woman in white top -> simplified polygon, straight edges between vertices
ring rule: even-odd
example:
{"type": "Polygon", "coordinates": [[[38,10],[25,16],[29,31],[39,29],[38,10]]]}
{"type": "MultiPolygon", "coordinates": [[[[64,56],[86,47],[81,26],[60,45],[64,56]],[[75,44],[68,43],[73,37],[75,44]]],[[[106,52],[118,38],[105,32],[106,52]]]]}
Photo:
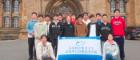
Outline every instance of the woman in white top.
{"type": "Polygon", "coordinates": [[[37,60],[55,60],[56,59],[53,51],[52,44],[49,42],[47,40],[48,37],[46,35],[42,35],[38,44],[37,43],[37,48],[36,52],[37,56],[37,60]]]}
{"type": "Polygon", "coordinates": [[[43,15],[39,15],[38,17],[39,21],[35,24],[34,29],[35,42],[35,50],[39,41],[39,38],[42,36],[40,35],[46,34],[47,36],[48,32],[47,29],[48,31],[47,22],[46,23],[45,19],[43,19],[43,15]]]}
{"type": "Polygon", "coordinates": [[[119,48],[117,44],[113,39],[113,38],[112,34],[109,34],[108,36],[108,40],[104,43],[103,50],[103,60],[120,60],[119,53],[119,48]]]}

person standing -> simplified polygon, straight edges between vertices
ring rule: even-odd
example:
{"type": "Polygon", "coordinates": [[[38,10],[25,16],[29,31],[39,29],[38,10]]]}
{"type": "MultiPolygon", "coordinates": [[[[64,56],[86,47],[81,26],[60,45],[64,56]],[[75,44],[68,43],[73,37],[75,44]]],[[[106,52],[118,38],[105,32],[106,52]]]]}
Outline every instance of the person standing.
{"type": "Polygon", "coordinates": [[[79,15],[77,18],[77,19],[74,30],[75,34],[75,36],[80,37],[87,36],[88,32],[88,29],[85,23],[83,23],[82,19],[82,15],[79,15]]]}
{"type": "Polygon", "coordinates": [[[100,31],[101,37],[101,41],[104,42],[108,39],[109,38],[107,38],[109,33],[111,33],[111,26],[109,22],[108,21],[107,14],[103,14],[102,18],[103,16],[103,23],[101,25],[100,31]]]}
{"type": "Polygon", "coordinates": [[[36,48],[39,41],[39,38],[42,36],[40,35],[46,34],[44,35],[48,35],[47,32],[48,34],[47,28],[47,24],[45,20],[44,18],[43,20],[43,15],[39,15],[38,18],[39,21],[35,24],[34,29],[35,41],[35,48],[36,48]]]}
{"type": "Polygon", "coordinates": [[[96,22],[98,25],[100,27],[103,21],[102,20],[102,15],[99,13],[97,13],[96,16],[96,22]]]}
{"type": "Polygon", "coordinates": [[[53,48],[55,52],[55,57],[57,54],[57,46],[58,40],[58,36],[61,36],[62,32],[62,23],[60,21],[59,23],[58,16],[57,14],[53,16],[53,19],[50,24],[49,29],[49,36],[50,40],[52,43],[53,48]]]}
{"type": "Polygon", "coordinates": [[[69,16],[66,17],[66,22],[63,24],[62,29],[62,36],[69,37],[73,37],[74,35],[74,26],[71,21],[71,17],[69,16]]]}
{"type": "Polygon", "coordinates": [[[83,13],[82,18],[83,16],[83,21],[82,19],[83,23],[85,23],[87,25],[92,21],[90,20],[89,19],[88,13],[84,12],[86,13],[83,13]]]}
{"type": "Polygon", "coordinates": [[[76,23],[76,17],[73,13],[71,16],[71,22],[74,26],[76,23]]]}
{"type": "Polygon", "coordinates": [[[65,23],[64,22],[64,20],[62,14],[58,14],[58,18],[59,22],[65,23]]]}
{"type": "Polygon", "coordinates": [[[121,60],[125,60],[125,56],[124,47],[124,42],[125,30],[126,26],[125,21],[120,15],[120,10],[119,9],[115,9],[114,11],[114,15],[115,15],[113,19],[111,19],[111,27],[114,37],[115,42],[116,41],[119,46],[120,52],[120,56],[121,60]]]}
{"type": "Polygon", "coordinates": [[[49,34],[49,27],[51,23],[51,16],[49,15],[45,15],[45,18],[44,18],[47,24],[47,29],[48,33],[46,34],[49,34]]]}
{"type": "Polygon", "coordinates": [[[89,17],[91,21],[88,25],[88,35],[89,37],[98,36],[100,35],[100,29],[97,23],[96,22],[95,16],[94,15],[90,15],[89,17]],[[94,30],[93,31],[93,29],[94,29],[94,30]]]}
{"type": "Polygon", "coordinates": [[[34,38],[35,40],[34,33],[34,29],[33,28],[34,26],[37,22],[37,13],[36,12],[32,12],[31,21],[30,19],[27,23],[26,29],[27,27],[28,36],[28,40],[29,54],[29,60],[32,60],[34,55],[34,58],[36,58],[35,48],[33,47],[35,47],[34,44],[34,38]]]}
{"type": "MultiPolygon", "coordinates": [[[[45,18],[44,18],[47,24],[47,34],[49,34],[49,27],[51,23],[51,19],[52,20],[50,15],[45,15],[45,18]]],[[[49,38],[48,36],[48,41],[51,42],[49,38]]]]}

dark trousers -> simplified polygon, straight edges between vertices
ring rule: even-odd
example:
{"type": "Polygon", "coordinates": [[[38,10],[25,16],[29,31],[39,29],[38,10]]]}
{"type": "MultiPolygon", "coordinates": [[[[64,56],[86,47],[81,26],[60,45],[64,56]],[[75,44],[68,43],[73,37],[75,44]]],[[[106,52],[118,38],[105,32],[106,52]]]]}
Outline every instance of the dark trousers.
{"type": "Polygon", "coordinates": [[[119,47],[120,52],[120,56],[121,60],[124,60],[125,55],[124,48],[124,37],[114,37],[114,39],[118,45],[119,47]]]}
{"type": "Polygon", "coordinates": [[[57,55],[57,51],[58,39],[54,39],[56,38],[52,39],[52,45],[55,55],[56,57],[57,55]]]}
{"type": "Polygon", "coordinates": [[[28,38],[28,42],[29,54],[29,58],[32,59],[33,59],[33,55],[36,59],[36,57],[35,44],[34,46],[35,41],[34,43],[35,38],[28,38]]]}

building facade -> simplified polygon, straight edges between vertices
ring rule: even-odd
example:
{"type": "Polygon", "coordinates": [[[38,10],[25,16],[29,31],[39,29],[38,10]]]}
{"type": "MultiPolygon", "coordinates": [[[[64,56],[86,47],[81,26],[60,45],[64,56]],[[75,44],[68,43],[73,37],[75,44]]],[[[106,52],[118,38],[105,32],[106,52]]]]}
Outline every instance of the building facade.
{"type": "Polygon", "coordinates": [[[45,15],[46,14],[60,13],[64,14],[73,13],[77,15],[82,12],[87,12],[91,14],[102,13],[102,14],[104,13],[108,14],[109,18],[113,17],[113,13],[114,9],[120,9],[122,17],[124,17],[127,25],[127,27],[139,27],[140,25],[140,20],[139,22],[140,16],[140,0],[0,0],[0,39],[6,39],[11,38],[16,39],[14,38],[21,39],[25,39],[27,38],[26,25],[27,21],[30,19],[32,11],[33,12],[37,12],[37,13],[45,15]]]}

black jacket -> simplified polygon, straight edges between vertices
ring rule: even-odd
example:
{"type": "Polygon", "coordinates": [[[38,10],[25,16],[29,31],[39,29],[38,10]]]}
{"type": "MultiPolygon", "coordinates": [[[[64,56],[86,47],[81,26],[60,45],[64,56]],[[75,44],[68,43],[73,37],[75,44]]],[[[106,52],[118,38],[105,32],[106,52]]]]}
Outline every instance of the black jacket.
{"type": "Polygon", "coordinates": [[[60,37],[62,33],[62,27],[63,23],[59,22],[56,24],[53,22],[51,22],[49,28],[49,38],[52,39],[57,39],[59,35],[60,37]]]}
{"type": "Polygon", "coordinates": [[[106,25],[103,23],[102,22],[100,30],[101,38],[102,41],[106,41],[108,38],[108,36],[111,32],[111,27],[110,23],[107,23],[106,25]]]}
{"type": "Polygon", "coordinates": [[[74,35],[74,27],[72,23],[68,24],[69,23],[64,23],[62,29],[62,36],[69,37],[75,36],[74,35]]]}
{"type": "Polygon", "coordinates": [[[100,36],[100,25],[99,27],[97,23],[92,23],[91,21],[88,25],[88,35],[89,37],[90,30],[90,26],[94,24],[96,25],[96,36],[100,36]]]}

